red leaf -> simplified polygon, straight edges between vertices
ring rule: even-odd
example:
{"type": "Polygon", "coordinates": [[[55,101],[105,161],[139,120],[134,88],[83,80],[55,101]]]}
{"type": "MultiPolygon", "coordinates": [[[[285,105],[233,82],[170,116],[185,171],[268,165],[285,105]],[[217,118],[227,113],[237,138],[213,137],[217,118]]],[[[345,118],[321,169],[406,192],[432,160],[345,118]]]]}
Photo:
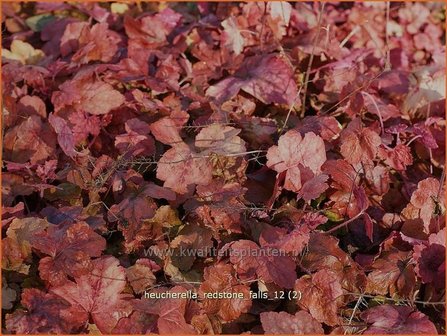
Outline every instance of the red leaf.
{"type": "Polygon", "coordinates": [[[323,140],[312,132],[306,133],[303,139],[298,131],[292,130],[281,136],[278,142],[278,146],[273,146],[268,150],[267,157],[267,166],[280,173],[287,171],[285,181],[284,187],[289,190],[297,192],[301,190],[301,171],[300,166],[309,168],[315,175],[321,173],[321,167],[326,160],[326,154],[323,140]]]}
{"type": "Polygon", "coordinates": [[[235,320],[243,313],[248,313],[252,303],[250,297],[250,288],[246,285],[240,284],[235,275],[232,265],[220,263],[206,268],[204,274],[204,282],[201,284],[199,292],[200,297],[202,297],[204,293],[239,293],[244,297],[241,299],[225,299],[205,298],[202,303],[206,313],[219,316],[224,322],[229,322],[235,320]]]}
{"type": "Polygon", "coordinates": [[[364,221],[365,229],[366,234],[370,241],[373,242],[373,230],[374,226],[372,221],[369,215],[365,213],[364,212],[363,217],[364,221]]]}
{"type": "Polygon", "coordinates": [[[88,63],[92,61],[110,62],[118,50],[118,44],[121,40],[120,35],[113,31],[108,29],[108,25],[105,23],[98,23],[91,27],[85,26],[80,30],[79,34],[76,38],[79,44],[79,50],[73,55],[72,59],[74,62],[78,62],[82,64],[88,63]]]}
{"type": "Polygon", "coordinates": [[[24,163],[28,161],[32,164],[44,162],[47,159],[53,154],[56,146],[56,138],[50,126],[42,121],[40,117],[36,115],[31,115],[20,124],[7,131],[4,137],[4,155],[3,159],[19,163],[24,163]]]}
{"type": "Polygon", "coordinates": [[[150,129],[155,138],[159,141],[165,144],[173,146],[178,143],[182,143],[182,139],[179,134],[179,130],[181,127],[176,124],[175,121],[170,118],[163,118],[155,122],[150,125],[150,129]]]}
{"type": "Polygon", "coordinates": [[[321,194],[327,190],[329,186],[325,183],[328,179],[328,175],[322,174],[321,175],[315,176],[305,182],[300,190],[297,195],[297,199],[303,198],[307,202],[313,199],[318,198],[321,194]]]}
{"type": "Polygon", "coordinates": [[[243,201],[243,197],[245,193],[245,188],[242,188],[240,184],[235,182],[225,184],[224,179],[215,179],[207,185],[198,185],[197,190],[198,198],[185,203],[185,210],[194,212],[206,226],[211,227],[214,231],[218,232],[223,229],[229,232],[241,232],[241,216],[245,206],[243,201]]]}
{"type": "Polygon", "coordinates": [[[76,333],[77,330],[85,324],[84,315],[80,314],[65,300],[51,293],[45,293],[37,289],[27,288],[22,292],[22,304],[27,310],[17,310],[12,314],[6,314],[6,330],[19,334],[60,334],[70,332],[76,333]]]}
{"type": "Polygon", "coordinates": [[[440,182],[436,179],[431,177],[423,180],[418,183],[417,188],[413,193],[410,200],[410,203],[403,209],[402,214],[406,219],[421,219],[423,223],[424,232],[429,233],[430,231],[429,225],[431,220],[435,213],[438,204],[444,204],[443,197],[444,194],[440,188],[440,182]]]}
{"type": "Polygon", "coordinates": [[[240,89],[252,95],[265,104],[275,103],[292,105],[297,99],[297,93],[296,84],[293,75],[293,68],[283,56],[275,54],[271,54],[263,56],[253,56],[246,59],[235,76],[229,77],[214,85],[208,88],[207,95],[216,99],[219,104],[231,99],[238,93],[240,89]]]}
{"type": "Polygon", "coordinates": [[[66,24],[63,34],[60,39],[60,52],[64,57],[75,51],[79,49],[79,42],[78,40],[81,33],[84,29],[88,29],[89,24],[86,22],[74,22],[66,24]]]}
{"type": "Polygon", "coordinates": [[[119,107],[123,104],[125,100],[124,96],[109,84],[97,79],[94,73],[90,70],[85,70],[77,73],[77,75],[71,80],[65,82],[59,86],[60,91],[54,92],[52,98],[56,113],[65,108],[73,108],[78,111],[84,111],[96,115],[108,114],[110,111],[119,107]]]}
{"type": "Polygon", "coordinates": [[[143,156],[148,156],[154,154],[155,150],[155,144],[153,139],[148,133],[150,132],[149,125],[143,122],[136,118],[126,120],[125,127],[126,133],[121,135],[116,136],[115,141],[115,146],[121,153],[125,153],[134,156],[142,155],[143,156]]]}
{"type": "Polygon", "coordinates": [[[105,239],[96,233],[84,222],[80,222],[73,224],[64,224],[50,226],[45,232],[36,233],[32,239],[32,246],[41,252],[48,255],[40,260],[39,267],[40,277],[53,285],[59,285],[65,282],[68,276],[77,277],[89,273],[93,268],[93,263],[90,257],[99,257],[106,246],[105,239]]]}
{"type": "Polygon", "coordinates": [[[34,239],[34,236],[45,230],[49,224],[45,219],[34,217],[28,217],[22,219],[16,218],[12,220],[6,233],[6,237],[2,241],[3,246],[2,247],[3,252],[2,257],[2,268],[8,270],[15,271],[20,273],[27,274],[30,266],[23,263],[31,261],[32,257],[31,241],[34,239]]]}
{"type": "Polygon", "coordinates": [[[78,315],[83,317],[86,324],[90,316],[98,328],[102,333],[110,333],[120,319],[130,315],[132,308],[129,302],[125,300],[128,296],[121,293],[126,285],[124,269],[119,265],[119,261],[115,257],[107,256],[93,261],[93,268],[90,274],[84,275],[75,278],[75,282],[69,281],[60,286],[51,288],[50,292],[59,296],[69,302],[78,315]]]}
{"type": "Polygon", "coordinates": [[[78,153],[75,149],[75,145],[73,133],[65,120],[51,113],[48,120],[51,125],[57,134],[58,142],[61,148],[66,155],[72,158],[78,153]]]}
{"type": "Polygon", "coordinates": [[[188,193],[188,187],[196,185],[206,185],[212,180],[212,169],[211,165],[208,161],[208,159],[194,152],[184,143],[179,143],[164,153],[164,155],[159,159],[157,170],[157,178],[164,181],[164,186],[169,188],[178,193],[183,194],[188,193]]]}
{"type": "Polygon", "coordinates": [[[197,135],[195,141],[195,146],[201,149],[203,154],[211,152],[221,155],[229,155],[246,152],[245,142],[237,135],[242,131],[229,126],[222,126],[219,124],[213,124],[202,129],[197,135]]]}
{"type": "Polygon", "coordinates": [[[413,257],[416,261],[416,265],[415,270],[417,274],[421,279],[423,283],[431,283],[437,288],[445,288],[445,272],[446,268],[445,263],[445,246],[435,243],[433,243],[428,246],[426,246],[419,244],[414,247],[414,252],[413,257]]]}
{"type": "Polygon", "coordinates": [[[135,293],[140,294],[150,287],[155,284],[156,278],[153,272],[159,269],[158,265],[157,265],[149,259],[138,259],[133,266],[126,269],[126,276],[135,293]]]}
{"type": "Polygon", "coordinates": [[[299,311],[294,315],[289,314],[286,312],[264,312],[260,314],[262,326],[266,334],[324,334],[324,331],[320,323],[313,318],[310,314],[304,311],[299,311]]]}
{"type": "Polygon", "coordinates": [[[322,168],[325,173],[329,174],[333,182],[331,186],[336,189],[349,192],[356,186],[359,180],[359,175],[356,171],[351,164],[350,164],[345,160],[330,160],[326,161],[322,168]]]}
{"type": "MultiPolygon", "coordinates": [[[[130,252],[141,247],[141,230],[145,220],[151,219],[156,213],[157,206],[153,199],[146,194],[147,191],[151,189],[143,185],[139,187],[133,186],[133,189],[129,182],[128,188],[126,191],[126,197],[118,204],[111,205],[108,215],[109,221],[114,222],[118,221],[125,237],[126,247],[130,252]]],[[[154,237],[146,237],[146,239],[150,239],[154,237]]]]}
{"type": "Polygon", "coordinates": [[[163,288],[159,288],[151,291],[150,293],[162,292],[177,293],[177,298],[171,298],[159,300],[157,299],[147,299],[143,298],[136,306],[136,309],[160,316],[157,321],[158,331],[159,334],[196,334],[196,332],[192,325],[188,324],[185,319],[185,316],[188,303],[188,298],[181,298],[180,294],[186,295],[187,291],[184,287],[176,286],[168,290],[163,288]]]}
{"type": "Polygon", "coordinates": [[[338,315],[339,309],[343,303],[343,295],[344,293],[341,286],[340,278],[332,271],[324,269],[319,271],[311,276],[304,276],[297,280],[294,289],[297,291],[301,292],[301,298],[297,302],[298,306],[309,311],[312,316],[318,321],[331,326],[340,325],[340,320],[338,315]]]}
{"type": "Polygon", "coordinates": [[[280,254],[281,250],[274,253],[269,250],[268,246],[260,248],[255,242],[247,240],[240,240],[229,244],[228,248],[230,251],[230,262],[235,265],[237,273],[243,278],[253,280],[256,274],[258,277],[268,283],[274,282],[281,287],[288,288],[292,288],[296,279],[295,262],[290,257],[280,254]]]}
{"type": "Polygon", "coordinates": [[[310,229],[307,225],[303,225],[294,229],[290,232],[283,228],[268,226],[262,232],[259,239],[260,243],[263,247],[269,248],[276,249],[280,251],[288,253],[292,253],[292,252],[296,255],[300,253],[308,243],[310,237],[309,235],[310,229]]]}
{"type": "Polygon", "coordinates": [[[299,121],[295,128],[297,130],[303,135],[309,132],[312,132],[318,135],[323,139],[327,141],[330,141],[337,138],[342,128],[340,124],[334,117],[322,116],[309,116],[299,121]]]}
{"type": "Polygon", "coordinates": [[[387,149],[383,147],[379,147],[379,156],[384,159],[386,164],[395,169],[399,171],[406,170],[407,166],[412,165],[413,163],[413,157],[411,151],[409,147],[403,144],[399,144],[392,149],[387,149]]]}
{"type": "Polygon", "coordinates": [[[347,162],[354,164],[364,162],[368,163],[375,158],[379,147],[381,143],[381,138],[377,133],[369,128],[362,127],[359,119],[354,119],[351,123],[342,133],[341,138],[341,153],[347,162]]]}
{"type": "Polygon", "coordinates": [[[392,250],[382,252],[380,256],[371,266],[372,270],[368,275],[367,292],[374,294],[387,295],[389,292],[391,296],[396,295],[396,294],[403,297],[412,297],[415,287],[415,280],[416,282],[414,267],[409,261],[410,253],[394,249],[392,250]]]}
{"type": "Polygon", "coordinates": [[[324,269],[326,269],[336,273],[340,278],[342,288],[350,292],[355,292],[355,293],[363,291],[366,285],[366,277],[363,270],[349,255],[338,246],[338,240],[335,238],[320,232],[313,232],[311,234],[309,242],[307,246],[307,253],[302,256],[301,264],[304,269],[310,272],[315,272],[324,269]]]}
{"type": "Polygon", "coordinates": [[[381,305],[369,309],[361,314],[361,318],[369,325],[367,329],[364,333],[367,334],[438,334],[437,330],[433,323],[429,320],[427,316],[418,311],[413,310],[413,308],[408,306],[403,306],[381,305]]]}

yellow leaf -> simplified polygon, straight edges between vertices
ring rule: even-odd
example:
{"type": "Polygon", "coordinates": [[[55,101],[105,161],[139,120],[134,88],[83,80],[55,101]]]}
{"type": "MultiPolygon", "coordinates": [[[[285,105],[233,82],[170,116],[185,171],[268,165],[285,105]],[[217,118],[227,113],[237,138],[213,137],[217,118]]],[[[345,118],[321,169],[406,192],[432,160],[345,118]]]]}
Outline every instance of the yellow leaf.
{"type": "Polygon", "coordinates": [[[2,49],[2,56],[8,59],[20,61],[23,64],[36,64],[39,60],[45,56],[42,50],[36,49],[28,43],[20,40],[13,40],[10,50],[2,49]]]}
{"type": "Polygon", "coordinates": [[[129,10],[129,8],[127,4],[123,3],[112,3],[111,6],[111,12],[115,14],[123,14],[129,10]]]}

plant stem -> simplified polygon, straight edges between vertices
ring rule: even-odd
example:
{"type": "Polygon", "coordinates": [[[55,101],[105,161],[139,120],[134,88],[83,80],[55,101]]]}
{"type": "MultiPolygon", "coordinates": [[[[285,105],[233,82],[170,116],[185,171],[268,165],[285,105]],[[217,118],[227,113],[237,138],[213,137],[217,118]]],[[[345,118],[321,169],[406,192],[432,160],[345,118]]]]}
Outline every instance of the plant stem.
{"type": "Polygon", "coordinates": [[[318,22],[318,29],[315,38],[313,42],[313,46],[309,61],[306,72],[304,81],[303,98],[301,113],[300,117],[303,118],[305,114],[305,110],[307,91],[310,72],[314,57],[314,54],[320,33],[321,27],[321,23],[325,5],[323,1],[321,9],[319,13],[318,22]]]}

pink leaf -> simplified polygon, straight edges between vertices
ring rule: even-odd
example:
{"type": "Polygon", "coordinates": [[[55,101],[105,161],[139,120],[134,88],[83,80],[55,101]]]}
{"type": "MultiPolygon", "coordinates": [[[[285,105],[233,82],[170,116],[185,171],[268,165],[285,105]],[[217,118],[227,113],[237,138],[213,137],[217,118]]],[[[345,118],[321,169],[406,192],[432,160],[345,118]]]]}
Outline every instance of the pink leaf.
{"type": "Polygon", "coordinates": [[[200,185],[206,185],[212,180],[212,169],[211,165],[208,161],[208,159],[194,152],[184,143],[179,143],[164,153],[164,155],[159,159],[157,170],[157,178],[164,181],[164,186],[169,188],[178,193],[183,194],[187,192],[189,186],[200,185]]]}
{"type": "Polygon", "coordinates": [[[125,100],[124,96],[109,84],[97,79],[96,78],[95,74],[88,70],[78,72],[76,76],[71,80],[65,82],[59,86],[60,91],[53,92],[52,101],[55,107],[55,112],[62,110],[62,109],[71,107],[79,111],[84,111],[96,115],[100,115],[109,113],[112,110],[121,106],[125,100]]]}
{"type": "Polygon", "coordinates": [[[65,120],[51,113],[48,119],[51,125],[56,132],[58,136],[57,135],[59,145],[66,155],[72,158],[78,153],[75,149],[74,137],[72,131],[65,120]]]}
{"type": "Polygon", "coordinates": [[[273,146],[268,150],[267,157],[267,166],[273,169],[279,173],[286,171],[286,174],[284,187],[289,190],[299,192],[302,186],[300,165],[308,168],[315,174],[321,173],[321,167],[326,160],[326,154],[323,139],[311,132],[307,133],[303,138],[297,130],[292,130],[281,136],[278,142],[278,146],[273,146]]]}
{"type": "Polygon", "coordinates": [[[418,311],[413,310],[413,308],[408,306],[403,306],[381,305],[369,309],[361,314],[361,318],[369,325],[367,329],[364,333],[369,334],[438,334],[438,333],[433,323],[429,320],[427,316],[418,311]]]}
{"type": "Polygon", "coordinates": [[[265,104],[275,103],[292,105],[297,98],[297,92],[295,80],[293,77],[293,68],[283,56],[275,54],[271,54],[263,56],[253,56],[246,59],[235,76],[229,77],[214,85],[208,88],[207,95],[216,99],[220,104],[232,98],[238,93],[240,89],[252,95],[265,104]]]}
{"type": "Polygon", "coordinates": [[[262,326],[266,334],[324,334],[324,331],[320,323],[313,318],[310,314],[304,311],[299,311],[294,315],[281,311],[283,312],[264,312],[260,314],[262,326]]]}
{"type": "Polygon", "coordinates": [[[128,316],[132,313],[132,308],[129,302],[125,300],[128,296],[120,293],[124,290],[126,285],[125,270],[119,265],[119,261],[110,255],[93,261],[94,265],[93,269],[90,274],[75,278],[75,282],[69,281],[60,286],[51,288],[50,292],[57,295],[70,303],[77,312],[78,315],[85,317],[85,323],[87,323],[90,317],[102,333],[110,333],[120,319],[128,316]]]}

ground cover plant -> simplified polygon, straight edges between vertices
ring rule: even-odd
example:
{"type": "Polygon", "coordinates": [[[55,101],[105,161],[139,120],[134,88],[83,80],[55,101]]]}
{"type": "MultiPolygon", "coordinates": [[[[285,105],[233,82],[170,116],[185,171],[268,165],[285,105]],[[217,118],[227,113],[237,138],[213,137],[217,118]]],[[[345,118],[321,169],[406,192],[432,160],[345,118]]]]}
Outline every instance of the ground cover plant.
{"type": "Polygon", "coordinates": [[[443,3],[349,3],[228,2],[214,3],[67,3],[2,3],[2,333],[207,334],[395,334],[445,334],[445,314],[445,7],[443,3]]]}

